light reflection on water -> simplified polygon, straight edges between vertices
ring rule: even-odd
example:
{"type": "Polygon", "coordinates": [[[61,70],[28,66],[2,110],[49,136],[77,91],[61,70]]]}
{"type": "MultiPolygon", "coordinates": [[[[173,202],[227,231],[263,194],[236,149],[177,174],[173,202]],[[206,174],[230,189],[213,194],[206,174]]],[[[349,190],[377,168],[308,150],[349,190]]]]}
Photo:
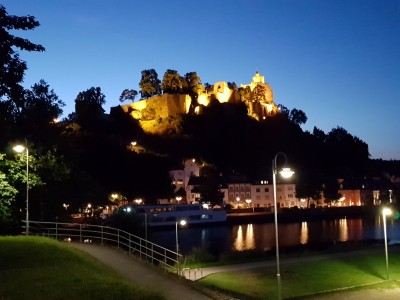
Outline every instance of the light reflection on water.
{"type": "MultiPolygon", "coordinates": [[[[233,250],[239,251],[256,249],[255,248],[255,244],[254,229],[253,224],[248,224],[244,225],[239,225],[237,228],[236,233],[236,237],[234,240],[233,246],[233,250]]],[[[235,232],[233,232],[233,236],[235,236],[235,232]]]]}
{"type": "Polygon", "coordinates": [[[307,244],[308,240],[308,226],[307,222],[302,222],[301,227],[300,240],[300,244],[305,245],[303,244],[307,244]]]}
{"type": "MultiPolygon", "coordinates": [[[[232,251],[259,250],[272,250],[275,246],[275,238],[274,223],[226,225],[203,227],[195,227],[179,229],[179,238],[180,248],[183,253],[189,253],[194,247],[199,248],[203,248],[215,255],[232,251]]],[[[279,224],[279,247],[291,247],[301,245],[314,245],[339,242],[369,240],[383,240],[383,226],[381,218],[377,217],[376,219],[361,219],[363,218],[351,219],[345,218],[339,219],[279,224]]],[[[174,249],[175,243],[175,230],[169,229],[153,232],[151,232],[151,241],[160,244],[169,249],[174,249]]],[[[388,220],[387,227],[388,239],[400,241],[400,226],[399,221],[392,220],[388,220]]]]}

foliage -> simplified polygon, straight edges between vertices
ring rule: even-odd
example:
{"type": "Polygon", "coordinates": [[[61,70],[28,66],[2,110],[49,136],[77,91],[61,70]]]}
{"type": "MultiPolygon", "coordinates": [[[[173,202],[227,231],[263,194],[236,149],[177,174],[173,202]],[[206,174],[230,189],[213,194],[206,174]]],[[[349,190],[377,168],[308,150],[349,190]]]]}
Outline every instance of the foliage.
{"type": "Polygon", "coordinates": [[[218,259],[211,254],[206,249],[198,247],[194,247],[189,254],[184,256],[184,266],[187,267],[192,267],[196,265],[201,264],[214,262],[218,259]]]}
{"type": "Polygon", "coordinates": [[[301,170],[297,172],[296,191],[296,197],[300,199],[307,199],[307,207],[310,207],[309,202],[310,199],[317,200],[321,199],[321,195],[323,186],[323,177],[321,173],[317,171],[313,170],[301,170]]]}
{"type": "Polygon", "coordinates": [[[257,85],[253,90],[251,93],[250,99],[251,101],[262,102],[267,102],[267,100],[268,100],[266,95],[267,91],[265,86],[263,85],[257,85]]]}
{"type": "Polygon", "coordinates": [[[183,83],[184,81],[183,79],[176,70],[174,70],[168,69],[165,73],[163,77],[161,85],[161,89],[164,93],[171,94],[178,94],[182,92],[183,83]]]}
{"type": "Polygon", "coordinates": [[[308,118],[307,117],[305,113],[301,110],[296,109],[292,109],[289,114],[289,120],[296,124],[300,125],[306,123],[308,118]]]}
{"type": "Polygon", "coordinates": [[[204,180],[203,184],[199,188],[199,192],[204,202],[209,202],[213,205],[218,205],[222,206],[224,193],[220,190],[226,186],[223,179],[219,174],[218,169],[208,166],[202,168],[201,172],[201,176],[203,176],[204,180]]]}
{"type": "Polygon", "coordinates": [[[13,111],[19,111],[22,106],[23,92],[23,88],[21,85],[27,66],[26,62],[20,59],[19,53],[15,51],[15,48],[31,52],[32,51],[45,51],[44,47],[38,44],[35,44],[26,39],[14,36],[9,31],[22,30],[32,30],[40,25],[33,16],[27,16],[21,17],[8,14],[4,6],[0,5],[0,57],[0,100],[13,111]]]}
{"type": "Polygon", "coordinates": [[[119,97],[120,102],[123,102],[127,100],[131,100],[133,102],[136,97],[138,94],[139,93],[135,90],[133,90],[125,89],[121,94],[120,99],[119,97]]]}
{"type": "Polygon", "coordinates": [[[1,197],[0,204],[0,224],[6,223],[11,220],[11,206],[13,202],[18,191],[12,186],[7,178],[5,171],[4,164],[3,160],[5,155],[0,153],[0,199],[1,197]]]}
{"type": "Polygon", "coordinates": [[[189,72],[184,75],[185,87],[188,89],[185,91],[184,92],[190,95],[193,94],[198,94],[198,92],[204,89],[204,88],[201,83],[201,79],[197,74],[196,72],[189,72]]]}
{"type": "Polygon", "coordinates": [[[141,71],[141,80],[139,84],[140,88],[141,88],[140,92],[142,98],[149,98],[155,95],[156,95],[160,94],[161,90],[161,83],[159,79],[158,80],[158,75],[156,71],[153,69],[147,69],[149,70],[145,70],[141,71]]]}
{"type": "MultiPolygon", "coordinates": [[[[16,154],[16,159],[14,160],[5,159],[5,154],[0,154],[0,195],[1,199],[0,204],[0,223],[5,223],[9,222],[15,217],[13,207],[14,203],[17,199],[18,191],[26,191],[27,178],[26,169],[26,152],[20,154],[16,154]]],[[[44,184],[40,177],[36,174],[36,159],[31,154],[29,157],[29,188],[31,189],[44,184]]],[[[24,207],[25,199],[21,200],[16,204],[20,208],[24,207]]],[[[25,197],[25,193],[21,194],[25,197]]]]}
{"type": "Polygon", "coordinates": [[[105,104],[105,95],[101,91],[101,87],[91,88],[78,94],[75,100],[75,110],[76,122],[80,125],[85,128],[92,128],[97,125],[97,121],[101,120],[104,115],[104,110],[101,106],[105,104]]]}

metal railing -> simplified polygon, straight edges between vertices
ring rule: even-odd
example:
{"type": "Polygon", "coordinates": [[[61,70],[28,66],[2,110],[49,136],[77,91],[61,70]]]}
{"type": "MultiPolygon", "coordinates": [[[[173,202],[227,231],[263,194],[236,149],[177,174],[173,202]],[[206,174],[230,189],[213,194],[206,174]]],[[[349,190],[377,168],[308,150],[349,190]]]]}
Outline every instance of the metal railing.
{"type": "Polygon", "coordinates": [[[180,276],[180,263],[182,255],[168,249],[159,245],[127,232],[113,227],[86,224],[72,223],[46,222],[38,221],[29,221],[29,234],[49,237],[69,242],[73,242],[105,244],[115,246],[128,252],[134,254],[140,258],[169,271],[175,272],[180,276]]]}

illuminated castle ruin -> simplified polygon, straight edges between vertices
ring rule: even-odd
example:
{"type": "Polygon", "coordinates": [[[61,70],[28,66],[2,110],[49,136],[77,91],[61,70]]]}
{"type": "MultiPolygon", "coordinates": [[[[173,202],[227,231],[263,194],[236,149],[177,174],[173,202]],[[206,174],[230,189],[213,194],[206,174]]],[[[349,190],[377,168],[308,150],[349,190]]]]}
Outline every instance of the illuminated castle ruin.
{"type": "Polygon", "coordinates": [[[248,109],[248,115],[259,120],[275,114],[279,111],[273,100],[273,93],[269,84],[264,82],[264,77],[256,72],[250,84],[242,85],[239,89],[235,87],[231,89],[226,82],[217,82],[209,89],[198,92],[197,104],[192,104],[192,100],[190,96],[185,94],[177,95],[168,94],[158,95],[151,98],[142,100],[121,106],[124,111],[139,121],[143,129],[148,132],[160,132],[160,125],[166,120],[168,121],[163,123],[171,122],[170,118],[179,114],[185,114],[189,113],[191,105],[195,105],[195,112],[200,113],[202,107],[208,106],[213,99],[217,100],[221,103],[232,102],[237,103],[241,101],[245,103],[248,109]]]}

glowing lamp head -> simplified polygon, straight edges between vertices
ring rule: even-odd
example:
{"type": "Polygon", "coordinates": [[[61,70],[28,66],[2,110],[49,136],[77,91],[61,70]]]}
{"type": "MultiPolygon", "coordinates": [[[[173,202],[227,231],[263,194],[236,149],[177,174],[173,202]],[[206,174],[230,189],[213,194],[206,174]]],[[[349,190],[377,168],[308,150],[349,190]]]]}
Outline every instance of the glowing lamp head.
{"type": "Polygon", "coordinates": [[[179,225],[184,226],[187,224],[187,221],[183,219],[184,220],[180,220],[179,223],[178,221],[179,225]]]}
{"type": "Polygon", "coordinates": [[[283,169],[279,172],[283,178],[290,178],[294,173],[294,171],[293,171],[289,168],[281,168],[283,169]]]}
{"type": "Polygon", "coordinates": [[[21,145],[17,145],[13,147],[13,150],[17,152],[18,153],[22,153],[25,149],[25,147],[21,145]]]}
{"type": "Polygon", "coordinates": [[[391,215],[392,214],[392,210],[389,208],[383,208],[382,213],[384,216],[391,215]]]}

